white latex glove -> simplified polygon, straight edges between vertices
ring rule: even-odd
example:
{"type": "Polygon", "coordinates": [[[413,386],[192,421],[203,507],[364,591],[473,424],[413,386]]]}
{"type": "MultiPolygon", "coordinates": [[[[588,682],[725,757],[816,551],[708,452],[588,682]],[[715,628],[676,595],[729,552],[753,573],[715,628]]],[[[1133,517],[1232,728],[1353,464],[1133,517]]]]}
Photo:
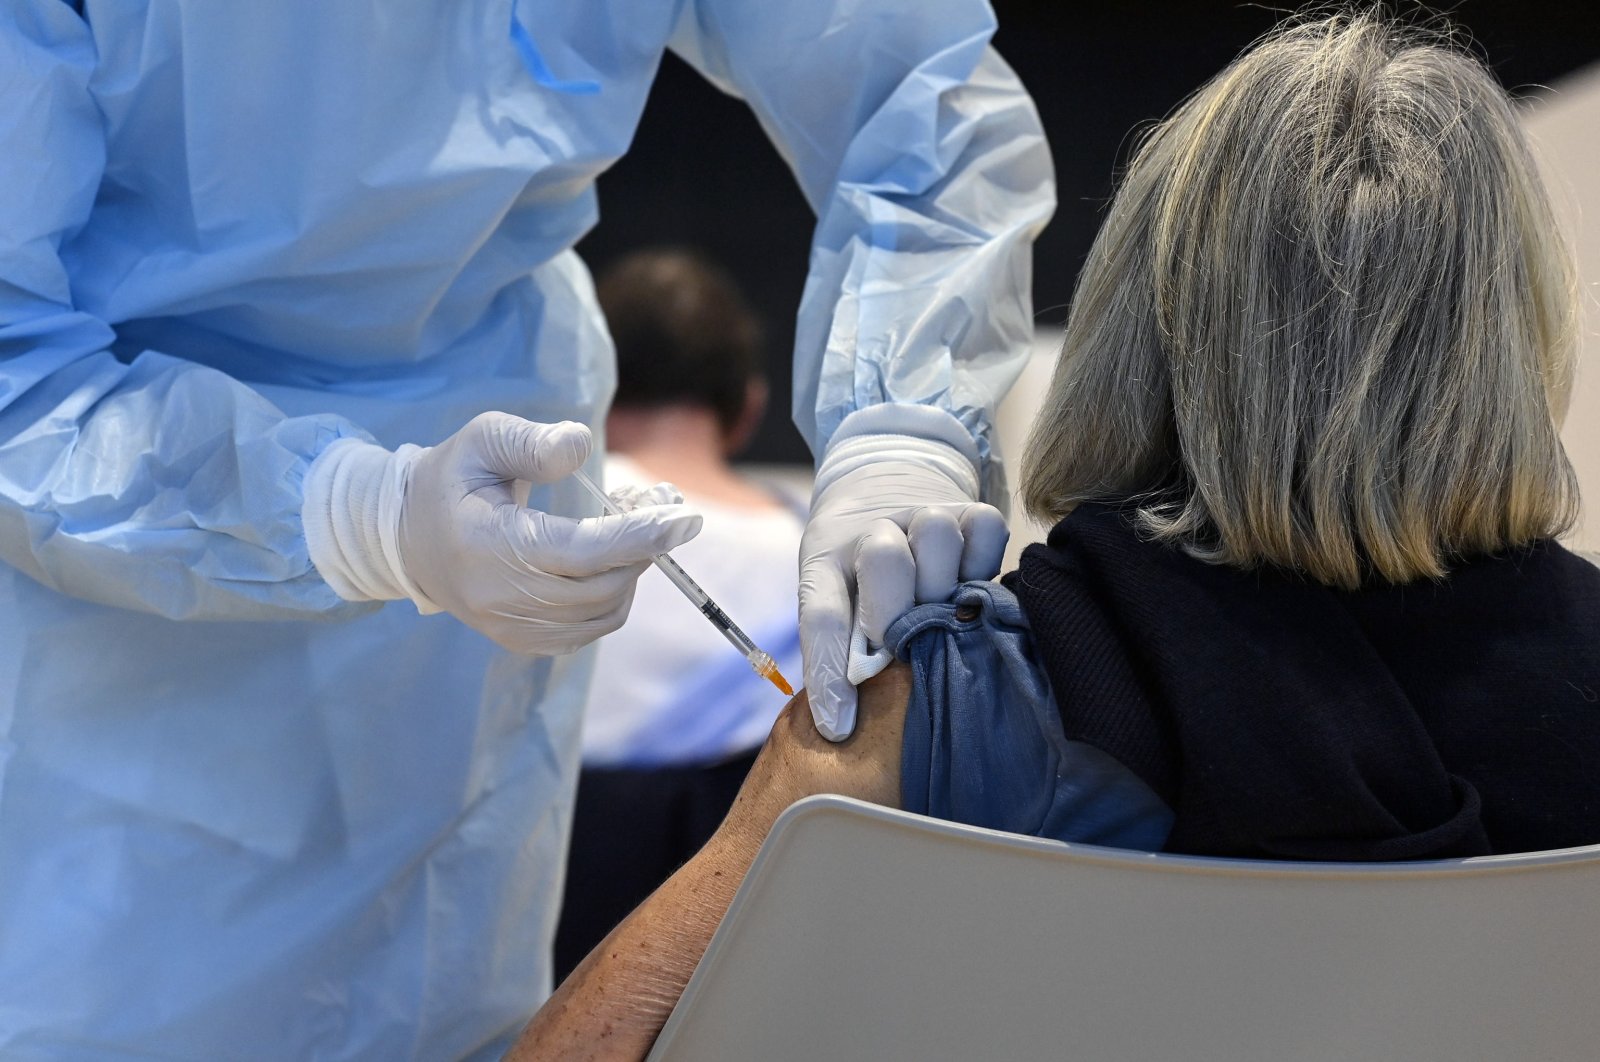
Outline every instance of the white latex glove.
{"type": "Polygon", "coordinates": [[[916,604],[947,600],[959,581],[991,578],[998,572],[1009,534],[997,508],[978,502],[979,479],[976,447],[966,429],[949,413],[932,407],[885,405],[857,411],[846,418],[833,437],[818,471],[808,524],[801,543],[800,632],[808,697],[816,728],[831,741],[844,740],[855,728],[856,685],[881,671],[891,660],[882,643],[888,627],[916,604]]]}
{"type": "MultiPolygon", "coordinates": [[[[624,515],[577,520],[526,508],[518,500],[517,481],[547,485],[569,475],[586,461],[592,443],[587,427],[576,423],[539,424],[503,413],[485,413],[436,447],[402,446],[395,452],[355,439],[338,440],[315,459],[306,477],[302,515],[312,561],[329,585],[346,600],[411,599],[423,614],[446,611],[513,652],[531,655],[566,654],[622,626],[632,601],[635,583],[653,555],[671,550],[699,533],[702,518],[677,504],[648,504],[624,515]]],[[[681,502],[681,495],[665,485],[645,495],[648,502],[681,502]]]]}

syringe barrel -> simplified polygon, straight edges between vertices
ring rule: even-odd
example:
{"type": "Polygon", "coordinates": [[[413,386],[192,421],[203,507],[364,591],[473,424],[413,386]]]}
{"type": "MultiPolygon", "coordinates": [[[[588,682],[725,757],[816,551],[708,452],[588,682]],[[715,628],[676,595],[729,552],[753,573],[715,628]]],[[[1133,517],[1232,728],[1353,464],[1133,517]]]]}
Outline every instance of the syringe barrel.
{"type": "Polygon", "coordinates": [[[700,610],[742,654],[747,656],[759,648],[715,603],[703,589],[667,554],[654,556],[653,561],[662,572],[691,599],[700,610]]]}
{"type": "Polygon", "coordinates": [[[670,555],[663,553],[651,558],[657,567],[682,591],[698,606],[702,606],[710,601],[710,597],[699,585],[670,555]]]}

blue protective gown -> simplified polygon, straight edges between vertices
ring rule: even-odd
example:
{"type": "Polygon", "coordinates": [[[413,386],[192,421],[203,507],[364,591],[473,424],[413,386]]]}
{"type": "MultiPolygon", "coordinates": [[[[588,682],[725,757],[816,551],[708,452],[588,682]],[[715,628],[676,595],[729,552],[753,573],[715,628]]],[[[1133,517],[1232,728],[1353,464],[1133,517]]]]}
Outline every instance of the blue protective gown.
{"type": "MultiPolygon", "coordinates": [[[[852,409],[881,400],[941,404],[987,440],[986,410],[1018,371],[1028,338],[1029,242],[1052,208],[1050,164],[1030,101],[987,44],[993,17],[982,0],[410,0],[5,0],[0,6],[0,1057],[39,1058],[439,1059],[493,1055],[548,991],[547,946],[559,887],[588,654],[553,661],[512,658],[449,617],[340,601],[310,566],[298,516],[302,476],[321,448],[343,435],[431,445],[484,409],[599,424],[613,386],[612,354],[586,271],[569,249],[596,219],[593,179],[625,150],[666,47],[752,105],[821,217],[797,336],[797,420],[814,446],[852,409]]],[[[590,513],[577,490],[536,491],[531,503],[560,513],[590,513]]]]}

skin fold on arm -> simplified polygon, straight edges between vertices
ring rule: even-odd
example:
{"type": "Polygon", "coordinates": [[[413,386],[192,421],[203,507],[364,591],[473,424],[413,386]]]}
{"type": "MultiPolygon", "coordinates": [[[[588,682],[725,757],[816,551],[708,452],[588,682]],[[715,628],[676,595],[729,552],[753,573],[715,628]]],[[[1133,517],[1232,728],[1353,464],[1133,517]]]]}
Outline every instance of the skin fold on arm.
{"type": "Polygon", "coordinates": [[[910,668],[898,664],[861,686],[857,729],[849,739],[835,745],[820,736],[813,725],[804,690],[793,699],[779,717],[725,821],[707,844],[601,942],[538,1012],[506,1059],[510,1062],[584,1062],[643,1059],[666,1022],[774,821],[791,803],[818,793],[840,794],[892,807],[899,805],[901,746],[905,711],[910,691],[910,668]]]}

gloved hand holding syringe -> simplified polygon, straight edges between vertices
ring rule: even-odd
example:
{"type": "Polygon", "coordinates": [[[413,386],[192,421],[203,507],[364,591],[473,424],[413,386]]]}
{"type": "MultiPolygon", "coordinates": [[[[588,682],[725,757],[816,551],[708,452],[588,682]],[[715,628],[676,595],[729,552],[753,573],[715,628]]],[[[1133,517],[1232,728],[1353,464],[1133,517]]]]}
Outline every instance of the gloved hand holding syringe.
{"type": "MultiPolygon", "coordinates": [[[[652,557],[653,562],[748,661],[757,674],[769,680],[787,696],[795,692],[779,671],[772,656],[759,648],[727,615],[691,577],[666,552],[652,557]]],[[[609,495],[580,468],[573,472],[573,477],[600,502],[606,513],[619,516],[624,512],[609,495]]]]}

